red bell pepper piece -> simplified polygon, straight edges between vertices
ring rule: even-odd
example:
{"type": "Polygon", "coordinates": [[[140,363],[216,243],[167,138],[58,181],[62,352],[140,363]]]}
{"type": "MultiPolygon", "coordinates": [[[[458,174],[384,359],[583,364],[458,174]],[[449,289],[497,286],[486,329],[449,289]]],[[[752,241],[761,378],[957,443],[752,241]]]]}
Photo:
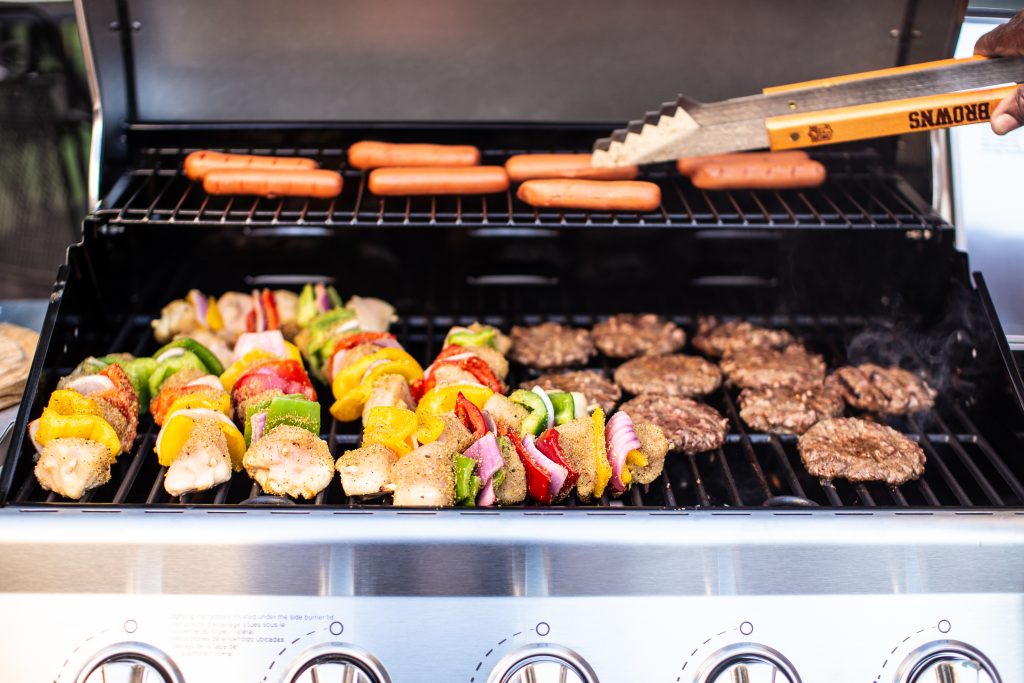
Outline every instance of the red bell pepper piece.
{"type": "Polygon", "coordinates": [[[150,403],[149,410],[157,425],[162,426],[165,419],[167,410],[169,410],[174,401],[183,396],[192,393],[211,391],[210,387],[203,385],[183,386],[167,387],[162,388],[156,397],[150,403]]]}
{"type": "Polygon", "coordinates": [[[276,305],[276,300],[272,292],[268,289],[263,289],[260,295],[260,299],[263,306],[264,314],[266,321],[266,330],[275,330],[280,328],[280,320],[276,305]]]}
{"type": "Polygon", "coordinates": [[[280,320],[276,305],[276,300],[272,292],[268,288],[261,291],[253,289],[252,296],[253,306],[246,317],[246,327],[248,332],[259,332],[280,329],[280,320]]]}
{"type": "Polygon", "coordinates": [[[552,461],[566,469],[567,476],[563,485],[558,496],[566,495],[575,485],[579,477],[579,472],[575,470],[566,458],[559,442],[559,433],[553,428],[545,431],[535,442],[536,448],[552,461]]]}
{"type": "Polygon", "coordinates": [[[471,433],[474,441],[483,437],[487,432],[487,427],[481,410],[464,396],[460,391],[457,396],[455,408],[455,414],[463,423],[471,433]]]}
{"type": "Polygon", "coordinates": [[[316,401],[317,397],[309,378],[300,362],[291,359],[266,361],[253,366],[243,374],[236,383],[233,390],[233,397],[237,403],[266,390],[279,389],[286,394],[302,394],[311,401],[316,401]]]}
{"type": "Polygon", "coordinates": [[[551,504],[553,498],[551,490],[551,477],[548,472],[535,463],[523,444],[518,434],[502,424],[498,431],[510,440],[524,467],[526,475],[528,493],[533,500],[543,505],[551,504]]]}
{"type": "Polygon", "coordinates": [[[456,360],[446,360],[452,356],[467,353],[465,348],[451,343],[441,351],[435,359],[428,372],[422,379],[414,381],[410,387],[413,398],[418,401],[431,389],[437,384],[433,374],[437,366],[447,364],[454,364],[473,375],[477,382],[489,388],[496,393],[504,394],[506,390],[504,386],[490,368],[487,363],[477,356],[473,356],[456,360]]]}

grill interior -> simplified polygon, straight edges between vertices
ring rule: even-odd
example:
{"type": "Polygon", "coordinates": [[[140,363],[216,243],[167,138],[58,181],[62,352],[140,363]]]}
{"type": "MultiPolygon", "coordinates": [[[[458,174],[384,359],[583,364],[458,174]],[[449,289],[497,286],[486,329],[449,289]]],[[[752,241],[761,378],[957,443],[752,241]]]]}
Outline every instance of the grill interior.
{"type": "MultiPolygon", "coordinates": [[[[535,209],[516,198],[514,191],[478,196],[424,197],[377,197],[367,190],[366,173],[347,166],[344,148],[286,148],[234,147],[220,149],[227,152],[314,157],[323,168],[341,171],[344,179],[343,194],[332,200],[211,196],[204,193],[200,183],[190,181],[181,171],[184,157],[195,148],[148,148],[142,151],[139,163],[119,181],[106,205],[95,215],[111,225],[164,224],[209,224],[244,226],[283,225],[320,226],[498,225],[505,226],[619,226],[712,227],[933,229],[947,226],[901,186],[898,176],[884,171],[877,154],[857,149],[814,153],[829,166],[829,179],[823,187],[800,191],[756,191],[708,192],[697,189],[669,163],[644,168],[643,179],[657,183],[662,189],[662,207],[652,213],[618,213],[535,209]]],[[[531,152],[578,152],[586,149],[545,149],[483,148],[483,165],[501,165],[512,154],[531,152]]]]}
{"type": "MultiPolygon", "coordinates": [[[[625,496],[583,502],[570,498],[566,506],[681,507],[759,507],[763,506],[890,507],[905,508],[1018,506],[1024,504],[1023,465],[1018,456],[1022,435],[1000,422],[1008,417],[1001,414],[986,425],[997,446],[977,427],[972,382],[955,374],[944,378],[932,376],[932,381],[944,382],[935,410],[905,418],[891,418],[888,423],[922,444],[928,458],[924,477],[896,488],[877,483],[820,482],[805,472],[796,449],[796,438],[753,432],[739,420],[735,389],[721,388],[706,400],[730,420],[729,434],[723,448],[700,454],[671,453],[662,476],[647,487],[632,487],[625,496]]],[[[114,504],[126,506],[181,505],[285,505],[343,507],[387,506],[389,496],[345,497],[337,477],[313,502],[261,496],[259,488],[243,471],[213,490],[169,498],[162,486],[164,469],[158,466],[152,449],[157,430],[150,417],[145,416],[132,452],[119,457],[110,483],[87,493],[79,504],[114,504]]],[[[754,323],[783,327],[803,338],[811,350],[822,353],[833,368],[847,361],[847,349],[862,347],[867,333],[872,348],[895,347],[911,362],[926,365],[911,341],[884,321],[852,317],[789,316],[751,319],[754,323]]],[[[403,317],[393,329],[405,347],[426,365],[436,353],[450,325],[470,323],[472,318],[412,315],[403,317]]],[[[12,504],[72,505],[39,487],[31,471],[31,445],[26,443],[22,448],[12,504]]],[[[110,350],[127,348],[140,355],[155,350],[146,315],[131,318],[118,333],[110,350]]],[[[323,410],[324,436],[335,457],[359,444],[359,423],[337,423],[323,410]]],[[[485,316],[483,321],[507,329],[512,324],[533,324],[548,319],[579,326],[591,326],[600,315],[528,316],[519,317],[485,316]]],[[[514,366],[510,386],[529,379],[536,372],[514,366]]],[[[610,375],[614,367],[603,357],[591,365],[610,375]]],[[[329,405],[330,389],[320,384],[317,388],[323,406],[329,405]]],[[[675,321],[692,333],[695,320],[676,316],[675,321]]]]}

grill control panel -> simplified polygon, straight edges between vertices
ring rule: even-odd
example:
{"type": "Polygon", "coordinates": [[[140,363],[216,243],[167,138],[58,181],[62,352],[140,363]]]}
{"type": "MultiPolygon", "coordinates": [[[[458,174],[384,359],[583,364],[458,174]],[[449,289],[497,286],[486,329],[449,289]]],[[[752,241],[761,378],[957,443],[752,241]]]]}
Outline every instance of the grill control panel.
{"type": "Polygon", "coordinates": [[[1024,637],[1024,597],[1012,595],[955,594],[877,595],[477,597],[359,596],[24,594],[0,593],[0,613],[18,615],[17,628],[7,628],[0,640],[3,681],[45,681],[57,683],[215,683],[240,680],[255,683],[437,683],[610,683],[639,680],[649,683],[812,683],[934,683],[948,681],[999,683],[1024,680],[1020,643],[1024,637]]]}

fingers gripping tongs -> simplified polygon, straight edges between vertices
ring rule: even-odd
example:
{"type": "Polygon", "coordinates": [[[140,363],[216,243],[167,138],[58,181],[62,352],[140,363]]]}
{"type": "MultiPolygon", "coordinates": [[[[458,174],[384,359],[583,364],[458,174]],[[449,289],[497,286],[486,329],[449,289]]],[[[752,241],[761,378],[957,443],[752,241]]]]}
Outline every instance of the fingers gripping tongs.
{"type": "Polygon", "coordinates": [[[787,150],[936,129],[988,121],[997,104],[1017,87],[1005,84],[1024,82],[1024,57],[986,59],[975,57],[936,61],[767,88],[760,94],[704,104],[682,96],[594,144],[593,161],[594,166],[617,166],[660,162],[686,157],[756,149],[787,150]]]}

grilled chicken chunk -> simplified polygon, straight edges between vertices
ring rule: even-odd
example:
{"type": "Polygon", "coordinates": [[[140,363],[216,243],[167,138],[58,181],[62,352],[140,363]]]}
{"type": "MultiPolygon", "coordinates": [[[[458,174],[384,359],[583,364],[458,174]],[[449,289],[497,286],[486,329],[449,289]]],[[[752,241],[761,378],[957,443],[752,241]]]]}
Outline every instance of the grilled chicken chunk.
{"type": "Polygon", "coordinates": [[[505,477],[501,485],[495,488],[496,501],[500,504],[517,504],[525,501],[527,490],[525,468],[510,441],[506,439],[499,439],[499,445],[504,464],[505,477]]]}
{"type": "Polygon", "coordinates": [[[386,332],[392,322],[396,320],[394,307],[386,301],[371,297],[356,296],[351,297],[346,304],[346,307],[354,311],[359,322],[359,328],[366,332],[386,332]]]}
{"type": "Polygon", "coordinates": [[[226,439],[224,433],[214,421],[204,419],[197,422],[174,462],[170,466],[165,474],[164,488],[171,496],[179,496],[187,492],[207,490],[230,479],[231,473],[231,463],[226,439]]]}
{"type": "Polygon", "coordinates": [[[365,422],[368,418],[370,411],[375,407],[398,407],[413,410],[415,409],[415,403],[410,392],[408,383],[402,375],[390,374],[379,377],[375,382],[363,410],[362,417],[365,422]]]}
{"type": "Polygon", "coordinates": [[[507,378],[509,370],[509,364],[505,356],[495,349],[487,347],[480,347],[472,346],[465,349],[475,354],[484,361],[499,380],[503,381],[507,378]]]}
{"type": "Polygon", "coordinates": [[[394,498],[394,506],[452,506],[455,501],[454,451],[450,445],[436,441],[413,450],[398,461],[392,469],[391,476],[395,487],[394,498]]]}
{"type": "Polygon", "coordinates": [[[392,467],[398,460],[398,456],[390,449],[380,444],[370,444],[360,448],[348,451],[338,459],[336,465],[344,491],[349,496],[367,495],[385,491],[390,481],[390,472],[392,467]]]}
{"type": "Polygon", "coordinates": [[[160,318],[156,319],[151,322],[154,332],[154,336],[157,342],[163,344],[170,341],[178,334],[190,332],[198,326],[192,305],[186,299],[179,299],[171,302],[162,308],[160,318]]]}
{"type": "Polygon", "coordinates": [[[522,422],[528,414],[528,411],[523,407],[510,401],[506,396],[495,393],[486,401],[482,409],[488,413],[496,422],[505,424],[518,433],[520,429],[522,422]]]}
{"type": "Polygon", "coordinates": [[[229,342],[233,344],[241,334],[247,331],[247,317],[252,308],[252,299],[251,295],[238,292],[226,292],[217,299],[217,305],[223,321],[223,329],[219,332],[229,342]]]}
{"type": "Polygon", "coordinates": [[[115,456],[103,445],[95,441],[78,438],[57,438],[48,442],[43,448],[35,467],[35,476],[44,489],[55,492],[69,499],[79,499],[86,491],[108,483],[111,475],[110,468],[115,456]]]}
{"type": "Polygon", "coordinates": [[[289,340],[293,340],[300,330],[297,320],[298,314],[298,295],[288,290],[274,290],[273,295],[278,315],[280,328],[284,337],[289,340]]]}
{"type": "Polygon", "coordinates": [[[304,429],[288,425],[281,425],[272,430],[250,446],[243,458],[243,467],[267,494],[312,498],[328,486],[333,476],[334,462],[327,445],[321,438],[304,429]]]}

